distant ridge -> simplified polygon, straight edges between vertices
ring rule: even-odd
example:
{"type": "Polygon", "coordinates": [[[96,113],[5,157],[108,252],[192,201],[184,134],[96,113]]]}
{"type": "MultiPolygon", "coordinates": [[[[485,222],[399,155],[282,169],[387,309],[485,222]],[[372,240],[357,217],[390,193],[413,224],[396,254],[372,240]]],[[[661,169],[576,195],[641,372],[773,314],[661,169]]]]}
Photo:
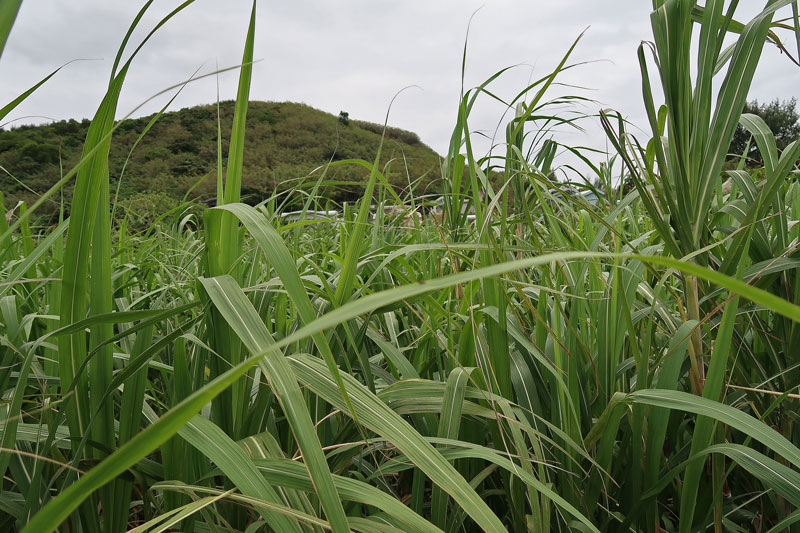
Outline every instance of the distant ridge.
{"type": "MultiPolygon", "coordinates": [[[[347,120],[300,103],[252,101],[247,115],[242,194],[245,201],[256,203],[277,190],[292,188],[300,182],[317,182],[319,171],[309,178],[309,173],[333,160],[362,159],[372,162],[377,152],[383,126],[356,120],[347,120]]],[[[189,192],[189,197],[212,203],[216,185],[217,137],[217,105],[194,106],[164,114],[131,154],[120,185],[120,198],[124,200],[145,193],[158,193],[178,200],[189,192]]],[[[0,165],[14,176],[0,172],[0,186],[9,207],[19,200],[32,201],[36,196],[29,188],[38,193],[44,192],[79,160],[89,121],[67,120],[39,126],[22,126],[0,132],[0,165]]],[[[388,127],[381,159],[381,169],[392,159],[387,178],[398,192],[407,191],[411,180],[417,194],[423,194],[428,186],[440,177],[440,157],[413,132],[388,127]]],[[[322,193],[333,200],[349,200],[360,196],[360,187],[352,182],[362,182],[369,172],[359,165],[335,165],[328,168],[322,193]]],[[[136,139],[153,115],[125,121],[115,132],[109,161],[112,191],[116,189],[121,170],[136,139]]],[[[227,101],[219,103],[223,143],[223,162],[227,160],[228,139],[235,103],[227,101]]],[[[72,190],[69,186],[64,192],[68,203],[72,190]]],[[[58,207],[51,202],[50,211],[58,207]]]]}

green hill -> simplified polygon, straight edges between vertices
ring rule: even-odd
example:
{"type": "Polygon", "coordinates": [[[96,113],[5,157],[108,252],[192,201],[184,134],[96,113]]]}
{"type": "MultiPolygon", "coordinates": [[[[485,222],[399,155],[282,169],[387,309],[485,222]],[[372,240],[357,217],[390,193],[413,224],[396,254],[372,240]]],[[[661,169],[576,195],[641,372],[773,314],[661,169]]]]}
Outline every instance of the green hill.
{"type": "MultiPolygon", "coordinates": [[[[242,192],[244,201],[256,204],[274,191],[294,188],[299,182],[314,183],[320,177],[320,169],[331,160],[356,159],[375,160],[383,126],[355,120],[344,121],[335,116],[300,103],[250,102],[247,118],[242,192]]],[[[203,105],[164,114],[131,153],[131,149],[152,116],[125,120],[114,134],[109,162],[112,191],[116,189],[124,166],[120,190],[120,199],[129,199],[143,193],[159,193],[178,200],[188,193],[190,198],[213,203],[216,186],[217,148],[217,105],[203,105]]],[[[0,188],[11,206],[18,200],[32,201],[37,193],[45,191],[78,162],[89,121],[67,120],[39,126],[21,126],[0,132],[0,164],[6,172],[0,171],[0,188]]],[[[388,127],[381,160],[381,169],[390,161],[388,179],[400,194],[409,189],[409,181],[414,184],[416,194],[420,194],[440,176],[439,156],[413,133],[388,127]]],[[[326,175],[325,196],[338,201],[356,199],[360,194],[359,182],[363,182],[369,173],[363,166],[350,164],[330,166],[326,175]]],[[[233,101],[220,103],[223,161],[227,160],[228,140],[234,109],[233,101]]],[[[54,212],[59,205],[52,201],[45,211],[54,212]]],[[[66,187],[65,200],[69,202],[72,188],[66,187]]]]}

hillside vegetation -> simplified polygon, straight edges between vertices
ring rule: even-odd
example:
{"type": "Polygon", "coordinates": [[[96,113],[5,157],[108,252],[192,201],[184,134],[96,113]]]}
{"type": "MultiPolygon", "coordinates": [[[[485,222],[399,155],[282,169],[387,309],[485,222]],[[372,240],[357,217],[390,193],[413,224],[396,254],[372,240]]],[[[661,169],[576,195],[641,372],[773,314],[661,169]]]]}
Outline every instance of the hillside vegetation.
{"type": "MultiPolygon", "coordinates": [[[[287,190],[318,179],[327,162],[354,159],[373,161],[381,140],[383,125],[353,120],[342,122],[338,117],[299,103],[250,102],[247,116],[241,196],[249,203],[257,203],[276,190],[287,190]]],[[[217,105],[205,105],[164,113],[131,153],[132,147],[153,116],[149,116],[123,121],[115,132],[109,158],[111,189],[115,190],[121,174],[120,199],[128,199],[144,193],[158,193],[181,200],[188,191],[191,198],[211,202],[216,190],[217,130],[217,105]]],[[[90,121],[67,120],[39,126],[23,126],[0,132],[0,164],[7,172],[0,173],[0,188],[13,205],[18,200],[32,201],[37,194],[47,190],[62,177],[62,171],[78,163],[90,121]]],[[[391,127],[387,129],[381,160],[381,169],[391,161],[387,177],[398,192],[408,191],[410,184],[422,191],[441,175],[439,156],[414,133],[391,127]]],[[[351,200],[360,197],[368,171],[359,164],[329,166],[321,193],[332,200],[351,200]]],[[[234,111],[234,101],[220,103],[220,131],[230,132],[234,111]]],[[[223,133],[222,156],[227,160],[229,140],[223,133]]],[[[57,211],[58,203],[49,202],[49,212],[57,211]]],[[[71,200],[72,188],[66,187],[66,200],[71,200]]]]}

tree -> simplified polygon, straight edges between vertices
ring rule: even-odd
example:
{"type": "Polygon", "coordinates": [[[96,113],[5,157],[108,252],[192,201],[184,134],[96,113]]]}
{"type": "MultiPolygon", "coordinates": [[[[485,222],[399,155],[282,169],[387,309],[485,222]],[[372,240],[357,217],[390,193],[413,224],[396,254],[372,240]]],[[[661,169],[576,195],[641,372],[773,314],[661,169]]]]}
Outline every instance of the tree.
{"type": "Polygon", "coordinates": [[[349,113],[344,111],[340,111],[338,118],[340,123],[341,123],[345,126],[349,126],[349,113]]]}
{"type": "MultiPolygon", "coordinates": [[[[777,148],[781,151],[790,143],[800,137],[800,116],[798,115],[796,97],[783,101],[776,99],[768,104],[759,104],[757,100],[746,103],[743,112],[757,115],[761,117],[775,136],[777,148]]],[[[751,134],[740,125],[738,125],[729,149],[731,157],[739,157],[744,151],[749,141],[750,146],[747,157],[751,160],[762,164],[763,160],[755,142],[751,140],[751,134]]]]}

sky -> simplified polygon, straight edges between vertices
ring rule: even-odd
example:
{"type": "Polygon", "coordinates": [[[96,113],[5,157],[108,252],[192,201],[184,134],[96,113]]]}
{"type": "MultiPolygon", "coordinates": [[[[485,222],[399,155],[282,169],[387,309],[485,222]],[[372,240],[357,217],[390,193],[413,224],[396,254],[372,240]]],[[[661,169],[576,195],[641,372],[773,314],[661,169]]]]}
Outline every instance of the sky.
{"type": "MultiPolygon", "coordinates": [[[[382,123],[393,98],[388,124],[418,133],[423,142],[445,155],[456,118],[460,91],[462,55],[466,41],[467,56],[464,87],[473,88],[503,68],[512,67],[489,86],[493,93],[508,101],[534,80],[551,72],[581,33],[585,31],[569,60],[579,65],[558,77],[564,85],[553,87],[550,96],[577,95],[592,99],[575,110],[593,115],[603,108],[617,109],[635,125],[646,127],[636,49],[642,41],[650,39],[650,0],[433,0],[265,1],[258,2],[251,100],[301,102],[331,113],[348,112],[350,118],[382,123]]],[[[6,118],[18,124],[93,117],[105,90],[117,48],[142,3],[128,0],[25,0],[0,61],[0,103],[8,102],[60,65],[75,59],[86,59],[69,64],[6,118]]],[[[240,64],[252,3],[244,0],[198,0],[162,27],[135,58],[121,94],[118,117],[148,115],[165,104],[170,95],[162,95],[140,106],[153,95],[192,76],[240,64]]],[[[766,47],[749,96],[764,101],[794,97],[800,84],[800,70],[773,46],[766,47]]],[[[484,95],[476,104],[469,121],[470,129],[486,134],[478,150],[486,151],[495,132],[502,142],[503,125],[510,117],[506,106],[484,95]]],[[[215,75],[189,84],[171,105],[174,109],[215,102],[218,94],[215,75]]],[[[568,144],[604,148],[607,143],[596,118],[583,120],[584,131],[562,129],[557,139],[568,144]]],[[[130,42],[137,44],[161,18],[179,4],[178,0],[155,0],[130,42]]],[[[235,99],[238,73],[235,69],[218,75],[220,99],[235,99]]],[[[737,19],[748,20],[763,2],[741,0],[737,19]]]]}

